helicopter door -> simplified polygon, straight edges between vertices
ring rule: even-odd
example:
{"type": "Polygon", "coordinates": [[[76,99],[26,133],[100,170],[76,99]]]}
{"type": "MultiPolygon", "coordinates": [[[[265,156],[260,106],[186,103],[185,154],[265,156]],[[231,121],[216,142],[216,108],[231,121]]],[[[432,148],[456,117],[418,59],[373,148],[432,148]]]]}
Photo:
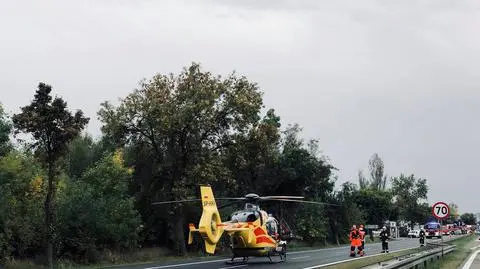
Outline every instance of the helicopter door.
{"type": "Polygon", "coordinates": [[[266,223],[266,225],[267,231],[270,236],[274,236],[278,235],[278,223],[275,218],[271,217],[269,217],[266,223]]]}

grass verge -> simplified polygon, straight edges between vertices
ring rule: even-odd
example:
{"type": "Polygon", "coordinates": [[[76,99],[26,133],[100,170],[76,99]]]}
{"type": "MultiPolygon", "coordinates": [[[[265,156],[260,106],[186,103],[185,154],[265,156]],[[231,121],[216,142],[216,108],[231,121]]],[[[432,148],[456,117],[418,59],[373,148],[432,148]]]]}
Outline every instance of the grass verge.
{"type": "Polygon", "coordinates": [[[458,268],[469,255],[472,251],[470,249],[474,243],[474,241],[477,237],[475,235],[471,235],[466,237],[453,241],[456,246],[455,250],[447,255],[442,259],[430,265],[429,268],[436,269],[445,269],[458,268]]]}
{"type": "MultiPolygon", "coordinates": [[[[337,264],[321,268],[332,269],[355,269],[365,267],[383,262],[397,258],[403,256],[415,253],[426,249],[420,248],[414,248],[416,249],[405,250],[393,253],[384,254],[376,256],[359,259],[337,264]]],[[[462,262],[465,257],[463,256],[458,256],[455,258],[450,256],[450,255],[454,256],[455,251],[445,256],[444,262],[449,256],[451,260],[451,262],[447,263],[446,262],[444,267],[429,267],[427,268],[431,268],[440,269],[438,268],[446,269],[457,268],[462,262]],[[457,266],[452,261],[458,262],[458,258],[460,260],[457,266]]],[[[447,242],[450,244],[453,244],[457,246],[457,248],[469,250],[470,246],[469,244],[473,239],[471,235],[467,237],[456,238],[447,242]]],[[[431,265],[438,266],[439,262],[437,262],[431,265]]],[[[457,253],[463,253],[461,250],[457,253]]],[[[468,252],[466,255],[468,256],[468,252]]]]}
{"type": "Polygon", "coordinates": [[[337,264],[328,266],[327,267],[323,267],[321,268],[331,269],[335,268],[336,269],[356,269],[368,266],[374,264],[397,258],[398,257],[407,255],[418,252],[420,250],[418,247],[417,249],[413,249],[400,251],[397,252],[384,254],[376,256],[368,257],[356,260],[352,259],[352,261],[337,264]]]}

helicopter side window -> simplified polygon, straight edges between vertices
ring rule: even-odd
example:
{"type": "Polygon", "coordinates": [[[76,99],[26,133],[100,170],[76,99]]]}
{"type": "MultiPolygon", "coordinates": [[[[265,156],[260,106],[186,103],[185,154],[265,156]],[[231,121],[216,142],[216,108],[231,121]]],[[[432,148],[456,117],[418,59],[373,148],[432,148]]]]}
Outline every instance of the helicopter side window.
{"type": "Polygon", "coordinates": [[[240,211],[233,213],[231,216],[231,220],[237,222],[253,222],[257,220],[260,216],[257,211],[240,211]]]}

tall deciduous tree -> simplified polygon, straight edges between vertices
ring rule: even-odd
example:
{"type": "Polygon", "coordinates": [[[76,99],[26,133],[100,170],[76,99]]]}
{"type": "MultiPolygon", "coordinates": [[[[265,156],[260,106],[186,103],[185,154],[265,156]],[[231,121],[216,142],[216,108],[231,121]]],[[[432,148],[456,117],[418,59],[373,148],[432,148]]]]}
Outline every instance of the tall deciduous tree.
{"type": "Polygon", "coordinates": [[[384,164],[382,160],[377,153],[374,153],[369,161],[369,166],[370,180],[365,177],[361,169],[358,174],[359,180],[359,185],[361,189],[372,188],[376,190],[385,191],[386,189],[387,176],[384,173],[384,164]]]}
{"type": "Polygon", "coordinates": [[[406,175],[402,174],[398,177],[392,178],[392,191],[394,195],[400,218],[401,218],[415,222],[421,222],[425,221],[425,210],[419,210],[418,208],[427,197],[428,189],[427,183],[426,179],[416,178],[413,174],[409,176],[404,176],[406,175]]]}
{"type": "Polygon", "coordinates": [[[359,207],[365,212],[368,212],[365,217],[366,217],[366,224],[383,225],[384,221],[391,219],[393,212],[392,193],[389,191],[384,191],[371,188],[361,189],[354,194],[354,199],[359,207]]]}
{"type": "Polygon", "coordinates": [[[235,136],[236,143],[226,151],[225,158],[226,167],[231,171],[233,176],[237,182],[237,187],[231,195],[237,195],[237,193],[247,193],[251,192],[260,193],[264,195],[269,195],[271,190],[278,185],[279,182],[272,182],[271,178],[278,178],[277,171],[279,158],[280,130],[280,118],[275,114],[273,109],[270,109],[262,120],[254,125],[246,134],[239,134],[235,136]]]}
{"type": "Polygon", "coordinates": [[[369,166],[370,174],[372,182],[372,187],[375,189],[380,190],[384,190],[386,189],[386,185],[387,177],[384,173],[384,164],[381,158],[379,157],[377,153],[374,153],[369,161],[369,166]]]}
{"type": "MultiPolygon", "coordinates": [[[[105,134],[119,143],[142,144],[148,146],[152,157],[156,159],[154,180],[143,188],[152,190],[152,197],[159,199],[180,199],[193,196],[196,184],[202,182],[215,183],[222,185],[235,183],[231,175],[222,163],[221,155],[227,148],[236,143],[235,136],[246,132],[261,119],[259,115],[262,104],[262,95],[256,84],[250,82],[244,77],[238,77],[234,74],[224,78],[202,71],[199,64],[193,63],[189,68],[185,68],[178,76],[157,74],[149,81],[141,82],[140,87],[124,99],[117,108],[105,102],[99,114],[104,125],[102,129],[105,134]]],[[[184,214],[179,206],[174,215],[177,250],[180,255],[186,254],[184,231],[184,214]]]]}
{"type": "Polygon", "coordinates": [[[369,214],[358,206],[355,197],[359,190],[357,186],[349,181],[341,185],[341,191],[335,192],[329,201],[340,205],[340,208],[331,207],[327,207],[327,214],[329,221],[333,242],[337,244],[348,241],[347,235],[350,228],[353,224],[360,224],[365,223],[365,218],[369,214]]]}
{"type": "Polygon", "coordinates": [[[47,230],[48,243],[47,250],[47,255],[49,267],[53,269],[53,250],[55,234],[55,207],[57,162],[65,153],[69,142],[80,134],[90,119],[83,117],[83,112],[79,110],[73,115],[67,109],[67,103],[62,99],[58,97],[52,98],[51,93],[52,89],[50,85],[40,83],[32,101],[30,105],[21,108],[22,112],[13,116],[13,123],[17,131],[32,134],[34,141],[31,146],[36,150],[37,155],[47,171],[48,184],[45,202],[45,223],[47,230]]]}
{"type": "MultiPolygon", "coordinates": [[[[332,172],[335,168],[327,162],[326,158],[319,155],[319,146],[317,140],[311,140],[306,144],[300,137],[301,128],[297,125],[293,125],[285,130],[278,165],[278,176],[270,179],[270,184],[269,189],[272,194],[298,195],[308,197],[309,200],[314,200],[320,202],[330,202],[333,189],[335,183],[332,179],[332,172]]],[[[296,230],[304,235],[304,239],[311,243],[316,242],[326,242],[328,229],[328,222],[325,216],[326,210],[330,210],[330,205],[322,206],[317,205],[309,206],[300,206],[296,204],[287,204],[282,206],[284,210],[283,218],[287,220],[292,226],[296,230]]],[[[334,207],[337,211],[339,207],[334,207]]]]}
{"type": "Polygon", "coordinates": [[[359,185],[360,189],[365,189],[370,187],[370,183],[368,179],[366,178],[362,169],[360,169],[358,173],[359,185]]]}

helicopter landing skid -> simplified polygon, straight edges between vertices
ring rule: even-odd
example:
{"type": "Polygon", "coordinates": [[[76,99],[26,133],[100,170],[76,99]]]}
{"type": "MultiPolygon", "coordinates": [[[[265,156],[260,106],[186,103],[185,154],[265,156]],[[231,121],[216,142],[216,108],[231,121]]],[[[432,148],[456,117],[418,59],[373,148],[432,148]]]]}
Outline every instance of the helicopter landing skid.
{"type": "Polygon", "coordinates": [[[281,255],[267,256],[268,257],[271,264],[275,263],[279,263],[286,262],[286,255],[285,255],[279,254],[281,255]],[[279,262],[278,260],[276,261],[275,261],[271,258],[275,256],[279,256],[280,258],[279,262]]]}
{"type": "Polygon", "coordinates": [[[269,253],[267,257],[269,258],[270,263],[277,263],[286,262],[286,247],[287,246],[283,245],[280,251],[275,250],[270,253],[269,253]],[[280,258],[280,261],[275,261],[271,258],[274,257],[277,256],[280,258]]]}
{"type": "Polygon", "coordinates": [[[226,264],[232,265],[233,264],[244,264],[248,262],[249,257],[232,257],[231,260],[227,261],[226,260],[226,264]],[[235,261],[236,258],[242,258],[244,259],[240,260],[235,261]]]}

